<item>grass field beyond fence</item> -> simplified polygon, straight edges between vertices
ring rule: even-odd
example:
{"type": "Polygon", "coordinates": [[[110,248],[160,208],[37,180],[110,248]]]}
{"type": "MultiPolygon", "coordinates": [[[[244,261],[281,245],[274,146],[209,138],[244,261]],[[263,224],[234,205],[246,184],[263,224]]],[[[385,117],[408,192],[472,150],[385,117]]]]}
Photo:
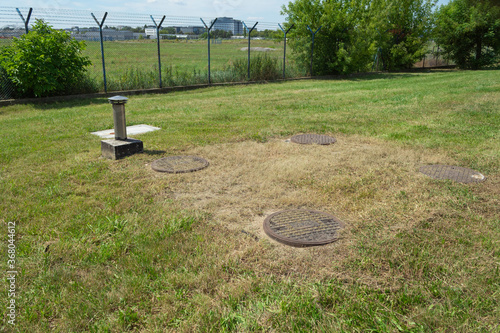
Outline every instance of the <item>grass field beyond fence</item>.
{"type": "MultiPolygon", "coordinates": [[[[159,87],[158,64],[158,49],[156,40],[143,40],[141,41],[113,41],[104,43],[105,60],[108,86],[108,91],[159,87]]],[[[160,44],[162,75],[162,86],[173,86],[204,83],[208,83],[208,51],[207,40],[162,40],[160,44]]],[[[211,76],[211,82],[223,82],[242,81],[247,80],[248,40],[220,40],[220,44],[210,44],[211,76]],[[243,73],[235,72],[235,63],[241,63],[245,64],[243,73]]],[[[283,44],[272,40],[251,40],[251,59],[261,58],[265,56],[277,60],[273,67],[281,74],[283,69],[283,44]]],[[[90,57],[92,65],[88,70],[97,81],[99,86],[103,88],[102,64],[100,42],[87,41],[84,54],[90,57]]],[[[300,71],[292,60],[287,59],[286,77],[295,77],[304,75],[306,71],[300,71]]],[[[251,79],[259,80],[258,75],[251,74],[251,79]]],[[[253,63],[251,67],[255,67],[253,63]]],[[[268,79],[276,79],[272,77],[268,79]]]]}
{"type": "MultiPolygon", "coordinates": [[[[8,221],[16,221],[16,326],[2,322],[2,331],[27,332],[270,332],[499,332],[500,305],[500,77],[498,71],[435,71],[410,74],[377,74],[346,80],[307,80],[269,84],[206,89],[157,95],[131,96],[126,106],[127,125],[146,124],[162,129],[135,137],[144,141],[145,152],[117,161],[101,159],[100,138],[89,133],[113,127],[112,110],[106,99],[83,99],[51,104],[19,105],[0,108],[2,147],[0,151],[0,210],[2,270],[6,274],[8,221]],[[261,228],[266,215],[292,207],[314,209],[333,214],[346,223],[337,242],[321,247],[291,248],[269,239],[261,228]],[[443,164],[472,168],[486,175],[486,182],[468,185],[430,178],[418,172],[420,165],[443,164]],[[152,161],[170,155],[198,155],[210,161],[208,169],[188,174],[161,174],[150,170],[152,161]],[[329,146],[304,146],[285,141],[297,133],[331,134],[338,142],[329,146]]],[[[7,319],[7,301],[0,304],[0,314],[7,319]]],[[[8,288],[1,288],[1,299],[8,300],[8,288]]]]}

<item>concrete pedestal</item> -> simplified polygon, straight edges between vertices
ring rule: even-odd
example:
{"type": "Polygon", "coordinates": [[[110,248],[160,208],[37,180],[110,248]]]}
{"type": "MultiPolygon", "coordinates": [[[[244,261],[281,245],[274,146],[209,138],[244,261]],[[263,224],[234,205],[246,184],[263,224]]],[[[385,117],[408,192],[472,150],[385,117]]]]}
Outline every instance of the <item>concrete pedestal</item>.
{"type": "Polygon", "coordinates": [[[142,141],[130,138],[126,138],[128,139],[122,140],[110,139],[101,141],[101,146],[102,156],[105,158],[114,160],[123,158],[134,154],[143,152],[143,143],[142,141]]]}

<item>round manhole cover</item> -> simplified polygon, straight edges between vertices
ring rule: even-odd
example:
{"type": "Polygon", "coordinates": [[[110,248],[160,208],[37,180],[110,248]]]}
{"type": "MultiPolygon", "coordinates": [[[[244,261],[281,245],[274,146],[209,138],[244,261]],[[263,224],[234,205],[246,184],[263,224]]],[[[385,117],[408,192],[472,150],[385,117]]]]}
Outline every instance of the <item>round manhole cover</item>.
{"type": "Polygon", "coordinates": [[[300,134],[291,137],[291,141],[295,143],[302,144],[311,144],[328,145],[336,142],[336,139],[332,137],[326,135],[310,134],[300,134]]]}
{"type": "Polygon", "coordinates": [[[285,210],[269,215],[264,222],[264,230],[268,236],[282,243],[297,247],[302,247],[320,245],[330,243],[338,239],[337,231],[343,227],[343,223],[334,216],[326,213],[310,210],[296,209],[298,210],[285,210]]]}
{"type": "Polygon", "coordinates": [[[422,173],[435,179],[447,179],[452,180],[463,183],[468,183],[481,182],[485,180],[485,176],[478,172],[474,170],[466,168],[456,166],[438,165],[426,165],[428,166],[423,166],[418,170],[422,173]]]}
{"type": "Polygon", "coordinates": [[[159,172],[176,173],[184,173],[197,171],[207,167],[209,165],[208,161],[200,157],[194,156],[170,156],[154,161],[151,165],[152,169],[159,172]]]}

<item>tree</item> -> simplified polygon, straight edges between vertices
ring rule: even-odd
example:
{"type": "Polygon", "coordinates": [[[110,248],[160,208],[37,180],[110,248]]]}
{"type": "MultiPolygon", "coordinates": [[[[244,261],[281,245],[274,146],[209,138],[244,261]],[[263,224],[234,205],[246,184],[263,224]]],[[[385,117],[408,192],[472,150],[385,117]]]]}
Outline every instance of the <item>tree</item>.
{"type": "Polygon", "coordinates": [[[405,68],[409,68],[425,54],[432,23],[432,9],[435,4],[436,0],[297,0],[282,8],[282,15],[288,15],[286,27],[295,24],[295,28],[290,33],[291,40],[290,45],[301,62],[306,63],[309,59],[311,44],[311,34],[307,28],[308,24],[312,30],[322,27],[315,40],[314,61],[314,72],[320,74],[327,74],[348,73],[368,70],[373,62],[374,56],[377,51],[381,51],[382,59],[385,69],[394,70],[405,68]]]}
{"type": "Polygon", "coordinates": [[[435,39],[443,50],[444,57],[451,59],[461,68],[466,69],[477,69],[497,63],[500,59],[500,7],[497,0],[495,4],[487,0],[454,0],[447,5],[441,7],[436,15],[436,27],[434,31],[435,39]]]}
{"type": "Polygon", "coordinates": [[[80,42],[72,39],[69,33],[53,29],[42,20],[37,20],[32,29],[29,33],[14,39],[11,45],[4,48],[0,54],[0,65],[5,71],[10,79],[16,86],[17,92],[23,96],[35,96],[39,97],[73,92],[74,88],[81,86],[82,82],[86,81],[85,77],[86,67],[90,65],[91,61],[81,53],[85,46],[84,41],[80,42]]]}
{"type": "Polygon", "coordinates": [[[215,38],[215,39],[219,38],[222,39],[226,39],[231,38],[233,34],[232,33],[231,31],[228,31],[220,29],[217,29],[211,32],[211,38],[215,38]]]}
{"type": "Polygon", "coordinates": [[[399,69],[410,68],[427,53],[427,46],[431,35],[432,21],[432,10],[437,0],[372,0],[370,6],[370,10],[372,14],[372,21],[373,27],[376,31],[375,37],[377,48],[381,51],[384,68],[388,70],[395,70],[399,69]]]}
{"type": "Polygon", "coordinates": [[[282,15],[288,15],[285,29],[294,24],[294,28],[289,33],[291,47],[297,59],[305,68],[309,68],[312,43],[311,33],[307,27],[315,31],[321,26],[321,30],[315,37],[313,70],[315,74],[343,74],[367,70],[375,52],[374,44],[367,29],[369,17],[368,5],[370,0],[297,0],[282,7],[282,15]]]}
{"type": "Polygon", "coordinates": [[[162,34],[176,34],[176,30],[175,27],[164,27],[166,28],[161,28],[163,29],[159,32],[162,34]]]}

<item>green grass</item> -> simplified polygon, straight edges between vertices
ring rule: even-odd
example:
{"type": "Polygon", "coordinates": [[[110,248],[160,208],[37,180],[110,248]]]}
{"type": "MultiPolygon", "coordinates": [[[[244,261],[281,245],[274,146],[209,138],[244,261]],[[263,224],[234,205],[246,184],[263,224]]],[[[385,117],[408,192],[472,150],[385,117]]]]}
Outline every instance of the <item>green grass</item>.
{"type": "MultiPolygon", "coordinates": [[[[275,331],[280,332],[490,332],[499,331],[500,296],[500,81],[498,71],[447,71],[415,74],[375,74],[361,78],[341,80],[309,80],[259,85],[204,89],[163,95],[131,96],[126,108],[128,125],[147,123],[162,130],[142,135],[146,152],[114,162],[100,158],[100,139],[89,132],[113,127],[111,107],[106,99],[81,99],[51,104],[19,105],[0,108],[3,147],[0,151],[0,222],[6,236],[8,221],[17,221],[17,323],[13,328],[3,321],[2,330],[20,332],[121,332],[125,331],[178,332],[206,331],[219,332],[275,331]],[[286,164],[275,178],[233,178],[215,172],[224,167],[224,160],[249,155],[233,167],[242,168],[252,160],[250,149],[271,151],[263,170],[285,158],[283,151],[269,148],[280,144],[285,138],[302,131],[335,135],[339,142],[330,147],[315,147],[317,154],[335,159],[344,149],[355,149],[349,159],[361,158],[358,164],[338,164],[338,168],[287,175],[286,164]],[[342,240],[327,246],[302,249],[287,248],[259,234],[257,239],[233,225],[264,218],[264,212],[301,206],[338,213],[348,225],[342,240]],[[488,176],[485,183],[468,185],[428,179],[418,174],[411,163],[448,162],[478,170],[488,176]],[[165,155],[213,153],[210,167],[204,171],[183,175],[161,175],[150,171],[150,162],[165,155]],[[204,197],[195,197],[200,184],[211,184],[204,197]],[[276,189],[277,197],[259,191],[261,184],[276,189]],[[216,201],[225,196],[237,206],[220,206],[216,201]],[[232,210],[226,219],[221,210],[232,210]]],[[[1,253],[8,253],[5,239],[0,246],[1,253]]],[[[2,299],[7,300],[7,288],[1,289],[2,299]]],[[[6,301],[0,311],[6,319],[6,301]]],[[[5,255],[1,269],[7,272],[5,255]]]]}
{"type": "MultiPolygon", "coordinates": [[[[158,63],[157,52],[157,40],[144,40],[142,41],[121,41],[105,42],[104,46],[107,69],[110,75],[122,71],[124,67],[128,67],[148,69],[157,68],[158,63]]],[[[171,67],[181,72],[191,72],[195,70],[206,70],[208,65],[207,40],[162,40],[160,44],[162,60],[162,67],[171,67]]],[[[240,49],[248,46],[248,40],[223,40],[221,44],[211,44],[211,66],[213,70],[221,70],[230,62],[240,58],[247,58],[247,51],[241,51],[240,49]]],[[[89,56],[97,71],[102,70],[100,43],[96,42],[86,41],[86,49],[85,53],[89,56]]],[[[251,40],[251,47],[266,47],[276,49],[268,53],[282,58],[283,54],[283,44],[268,40],[251,40]]]]}
{"type": "MultiPolygon", "coordinates": [[[[145,40],[141,41],[116,41],[104,43],[105,57],[107,78],[110,85],[110,90],[125,89],[132,89],[119,83],[124,82],[134,88],[151,88],[159,86],[157,44],[156,40],[145,40]],[[135,73],[136,83],[131,77],[131,71],[135,73]]],[[[164,86],[171,86],[187,84],[204,83],[208,82],[208,53],[206,40],[180,40],[176,41],[168,40],[161,41],[162,80],[164,86]]],[[[223,40],[221,44],[211,44],[211,68],[212,82],[223,82],[241,80],[230,73],[233,63],[246,60],[249,54],[241,49],[248,46],[248,40],[223,40]]],[[[90,57],[92,64],[90,71],[95,79],[102,80],[102,65],[100,43],[86,41],[87,47],[84,54],[90,57]]],[[[282,69],[283,44],[268,40],[252,40],[251,47],[262,47],[275,49],[265,54],[278,59],[278,69],[282,69]]],[[[287,75],[291,77],[299,75],[293,63],[289,60],[287,75]]],[[[256,57],[264,52],[252,51],[250,57],[256,57]]]]}

